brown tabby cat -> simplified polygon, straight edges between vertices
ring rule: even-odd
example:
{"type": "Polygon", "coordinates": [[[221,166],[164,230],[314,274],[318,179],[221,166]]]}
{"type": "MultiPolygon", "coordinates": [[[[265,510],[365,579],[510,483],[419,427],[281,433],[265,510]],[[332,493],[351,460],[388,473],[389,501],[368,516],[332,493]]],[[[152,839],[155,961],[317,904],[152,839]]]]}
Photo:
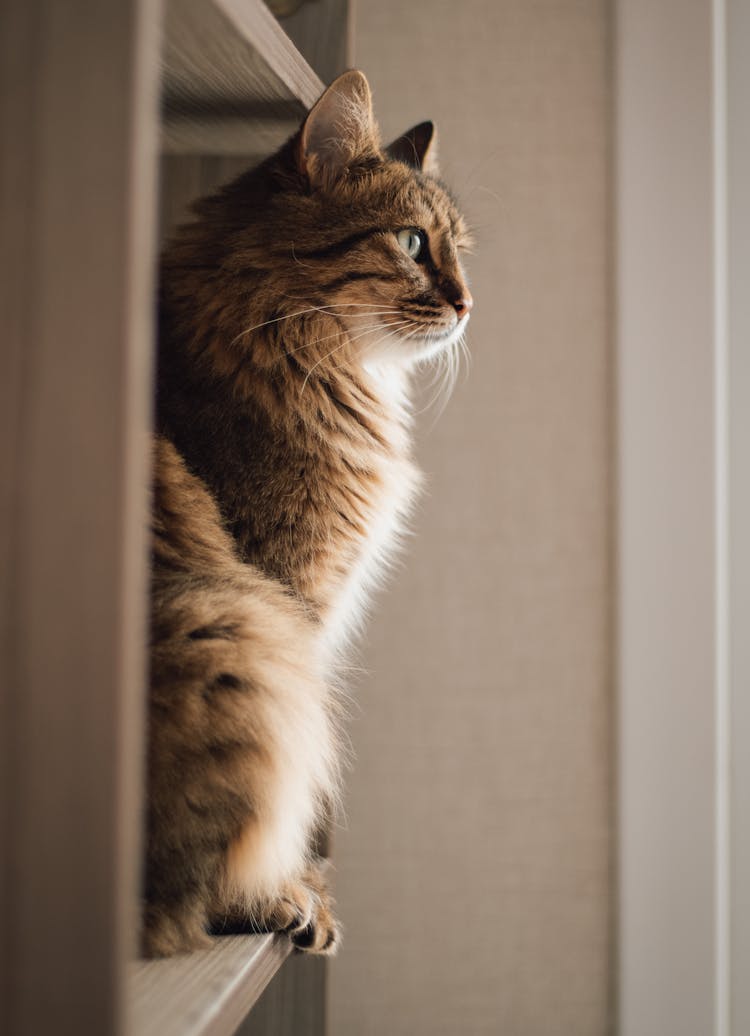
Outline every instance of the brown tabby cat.
{"type": "Polygon", "coordinates": [[[339,932],[311,844],[337,794],[339,755],[333,675],[341,647],[360,619],[366,590],[380,577],[396,535],[411,506],[420,480],[409,455],[408,373],[421,361],[457,347],[472,305],[457,253],[467,240],[463,222],[446,190],[432,177],[432,124],[421,124],[386,150],[380,149],[366,78],[355,70],[338,78],[313,108],[300,130],[275,156],[196,206],[197,220],[181,230],[163,259],[153,532],[152,678],[148,764],[149,800],[143,949],[153,956],[206,946],[209,931],[226,925],[287,930],[298,947],[325,954],[335,950],[339,932]]]}

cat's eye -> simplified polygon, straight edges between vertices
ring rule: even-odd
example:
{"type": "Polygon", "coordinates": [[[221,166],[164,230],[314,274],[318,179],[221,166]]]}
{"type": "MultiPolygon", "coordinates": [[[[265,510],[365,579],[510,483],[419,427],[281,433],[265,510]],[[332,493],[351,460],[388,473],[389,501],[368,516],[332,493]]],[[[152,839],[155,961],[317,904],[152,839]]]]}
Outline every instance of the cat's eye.
{"type": "Polygon", "coordinates": [[[424,231],[416,228],[401,229],[397,234],[397,239],[400,246],[409,257],[417,262],[424,260],[427,256],[428,252],[427,243],[427,236],[424,231]]]}

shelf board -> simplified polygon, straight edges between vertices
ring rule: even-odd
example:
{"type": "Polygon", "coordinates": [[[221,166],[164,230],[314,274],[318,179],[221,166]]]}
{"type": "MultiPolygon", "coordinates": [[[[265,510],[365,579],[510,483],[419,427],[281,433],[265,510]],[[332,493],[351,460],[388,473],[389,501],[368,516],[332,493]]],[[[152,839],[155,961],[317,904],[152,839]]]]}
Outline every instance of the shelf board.
{"type": "Polygon", "coordinates": [[[264,157],[273,151],[293,132],[325,87],[261,0],[167,0],[162,53],[162,151],[170,154],[226,154],[264,157]]]}
{"type": "Polygon", "coordinates": [[[215,939],[215,945],[210,949],[168,959],[136,961],[131,964],[128,979],[128,1033],[132,1036],[231,1036],[291,952],[291,944],[287,936],[269,934],[254,936],[224,936],[215,939]]]}
{"type": "MultiPolygon", "coordinates": [[[[185,201],[236,172],[235,166],[252,163],[274,152],[296,129],[325,86],[261,0],[167,0],[161,51],[161,128],[162,172],[175,174],[162,198],[167,226],[174,222],[172,210],[181,211],[185,201]]],[[[231,1036],[291,952],[291,942],[283,935],[223,936],[208,950],[163,960],[133,962],[128,971],[127,1010],[129,1036],[231,1036]]],[[[320,33],[331,29],[328,47],[332,47],[333,25],[339,26],[335,53],[332,49],[329,64],[332,69],[343,61],[343,15],[348,13],[348,0],[331,0],[322,6],[331,9],[314,39],[316,55],[323,50],[320,33]]],[[[296,26],[300,39],[312,31],[304,24],[296,26]]]]}

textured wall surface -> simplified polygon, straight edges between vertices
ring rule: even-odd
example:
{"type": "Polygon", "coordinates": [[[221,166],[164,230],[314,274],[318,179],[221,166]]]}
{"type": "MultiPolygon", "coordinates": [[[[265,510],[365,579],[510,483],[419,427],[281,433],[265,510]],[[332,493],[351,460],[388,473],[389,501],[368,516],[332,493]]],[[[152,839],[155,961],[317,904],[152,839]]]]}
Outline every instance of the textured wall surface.
{"type": "Polygon", "coordinates": [[[402,567],[378,603],[362,656],[368,673],[357,689],[351,732],[357,760],[348,785],[346,826],[337,834],[336,887],[347,936],[329,982],[331,1036],[497,1034],[516,1036],[600,1036],[610,1030],[612,897],[611,852],[611,427],[609,257],[609,7],[601,0],[358,1],[356,12],[356,63],[370,76],[378,114],[387,137],[428,116],[439,124],[443,171],[477,230],[477,254],[469,266],[476,305],[469,336],[474,365],[433,429],[429,413],[421,420],[419,455],[430,481],[402,567]]]}

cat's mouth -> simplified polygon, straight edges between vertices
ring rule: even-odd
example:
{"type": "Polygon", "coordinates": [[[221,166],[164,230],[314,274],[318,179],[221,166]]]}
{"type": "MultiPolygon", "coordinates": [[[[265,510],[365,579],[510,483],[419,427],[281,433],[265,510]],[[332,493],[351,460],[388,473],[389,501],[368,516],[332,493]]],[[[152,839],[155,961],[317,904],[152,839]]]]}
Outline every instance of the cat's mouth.
{"type": "Polygon", "coordinates": [[[461,318],[457,319],[450,325],[444,325],[416,331],[408,336],[409,340],[431,343],[439,343],[448,344],[452,341],[456,340],[466,329],[469,319],[468,313],[461,318]]]}
{"type": "Polygon", "coordinates": [[[408,336],[406,342],[417,354],[416,359],[421,360],[429,359],[460,341],[465,332],[469,319],[469,313],[457,319],[450,325],[435,326],[423,329],[418,329],[408,336]]]}
{"type": "Polygon", "coordinates": [[[380,362],[408,367],[437,357],[461,341],[469,320],[469,313],[459,317],[454,315],[453,320],[442,323],[418,324],[408,317],[391,319],[368,328],[363,317],[346,320],[352,342],[356,342],[359,355],[365,363],[380,362]]]}

